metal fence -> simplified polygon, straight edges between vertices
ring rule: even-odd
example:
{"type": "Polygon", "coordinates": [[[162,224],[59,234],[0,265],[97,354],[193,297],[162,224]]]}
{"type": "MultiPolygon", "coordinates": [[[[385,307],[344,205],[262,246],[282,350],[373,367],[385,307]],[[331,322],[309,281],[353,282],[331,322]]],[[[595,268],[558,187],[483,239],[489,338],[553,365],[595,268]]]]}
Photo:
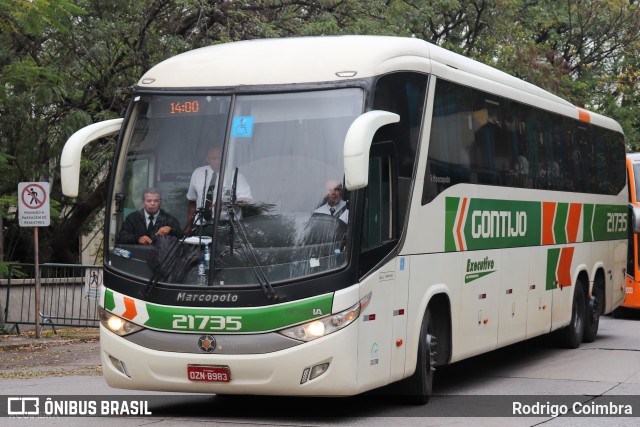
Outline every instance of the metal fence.
{"type": "MultiPolygon", "coordinates": [[[[93,265],[57,264],[41,264],[40,269],[40,323],[41,327],[51,326],[55,332],[55,326],[84,327],[99,327],[98,310],[98,304],[100,288],[102,281],[102,267],[93,265]]],[[[21,324],[32,328],[36,326],[35,282],[35,266],[31,264],[11,264],[6,278],[0,279],[0,296],[5,292],[4,323],[19,333],[21,324]]]]}

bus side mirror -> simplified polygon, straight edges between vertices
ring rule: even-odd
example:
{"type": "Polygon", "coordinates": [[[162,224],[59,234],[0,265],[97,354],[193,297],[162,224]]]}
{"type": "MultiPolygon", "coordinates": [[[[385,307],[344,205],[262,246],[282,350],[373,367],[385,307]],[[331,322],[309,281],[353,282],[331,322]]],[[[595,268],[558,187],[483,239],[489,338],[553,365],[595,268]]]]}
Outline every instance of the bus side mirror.
{"type": "Polygon", "coordinates": [[[85,127],[77,131],[68,139],[63,148],[60,162],[62,190],[64,195],[71,197],[75,197],[78,195],[81,154],[83,147],[88,143],[103,137],[118,133],[124,120],[120,118],[96,123],[85,127]]]}
{"type": "Polygon", "coordinates": [[[343,155],[344,159],[345,186],[348,191],[355,190],[366,187],[368,183],[369,154],[374,134],[378,129],[387,124],[399,122],[400,116],[394,113],[378,110],[374,110],[365,113],[358,117],[351,125],[348,130],[345,138],[343,155]]]}
{"type": "Polygon", "coordinates": [[[632,204],[629,204],[630,210],[629,227],[633,234],[637,234],[640,233],[640,207],[636,206],[632,204]]]}

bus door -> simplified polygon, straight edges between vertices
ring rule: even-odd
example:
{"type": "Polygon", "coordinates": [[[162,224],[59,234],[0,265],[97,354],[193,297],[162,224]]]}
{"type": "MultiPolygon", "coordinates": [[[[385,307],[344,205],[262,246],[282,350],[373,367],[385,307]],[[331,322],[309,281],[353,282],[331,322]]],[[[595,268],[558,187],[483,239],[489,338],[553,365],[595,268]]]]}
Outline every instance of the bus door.
{"type": "Polygon", "coordinates": [[[526,334],[527,308],[527,299],[529,292],[528,280],[530,272],[530,247],[506,249],[502,251],[502,260],[500,272],[500,280],[501,286],[499,292],[500,305],[498,333],[498,341],[499,347],[523,340],[526,334]]]}
{"type": "Polygon", "coordinates": [[[376,269],[363,283],[372,282],[373,295],[370,306],[363,315],[360,342],[359,366],[367,371],[366,377],[373,381],[400,380],[404,374],[406,339],[408,289],[410,269],[410,257],[388,257],[398,244],[397,209],[397,174],[395,150],[391,143],[377,143],[372,146],[369,164],[369,181],[364,193],[365,197],[361,242],[360,267],[361,275],[376,269]],[[387,262],[380,264],[386,257],[387,262]]]}
{"type": "Polygon", "coordinates": [[[547,284],[547,271],[539,266],[547,266],[549,246],[538,246],[532,247],[529,256],[529,279],[526,284],[527,298],[527,314],[526,339],[528,339],[549,332],[551,327],[551,321],[553,290],[558,285],[553,281],[547,284]]]}

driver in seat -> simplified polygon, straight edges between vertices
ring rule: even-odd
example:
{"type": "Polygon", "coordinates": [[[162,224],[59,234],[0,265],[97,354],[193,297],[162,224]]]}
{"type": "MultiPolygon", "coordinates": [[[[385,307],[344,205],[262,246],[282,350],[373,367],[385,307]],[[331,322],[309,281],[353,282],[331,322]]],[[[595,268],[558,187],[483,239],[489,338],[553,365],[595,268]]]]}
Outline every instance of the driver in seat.
{"type": "Polygon", "coordinates": [[[326,183],[326,194],[322,205],[315,209],[314,213],[317,213],[329,215],[336,217],[346,223],[348,222],[348,214],[349,214],[347,202],[343,200],[343,187],[341,182],[337,180],[328,180],[326,183]]]}

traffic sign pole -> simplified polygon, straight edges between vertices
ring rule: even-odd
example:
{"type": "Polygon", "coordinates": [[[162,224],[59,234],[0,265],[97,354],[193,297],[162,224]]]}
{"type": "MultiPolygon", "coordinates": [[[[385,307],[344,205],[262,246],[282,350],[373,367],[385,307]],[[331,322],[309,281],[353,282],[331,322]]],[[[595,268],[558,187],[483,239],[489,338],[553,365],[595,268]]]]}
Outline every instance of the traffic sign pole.
{"type": "Polygon", "coordinates": [[[49,182],[23,182],[18,184],[18,202],[19,224],[22,227],[34,227],[34,259],[35,291],[35,306],[36,338],[40,338],[41,331],[40,290],[41,286],[39,260],[39,255],[38,228],[41,226],[50,226],[49,182]]]}
{"type": "Polygon", "coordinates": [[[39,254],[38,231],[38,227],[34,227],[34,260],[35,268],[34,266],[35,284],[35,307],[36,337],[37,339],[41,338],[41,329],[40,292],[41,282],[40,277],[39,258],[39,254]]]}

